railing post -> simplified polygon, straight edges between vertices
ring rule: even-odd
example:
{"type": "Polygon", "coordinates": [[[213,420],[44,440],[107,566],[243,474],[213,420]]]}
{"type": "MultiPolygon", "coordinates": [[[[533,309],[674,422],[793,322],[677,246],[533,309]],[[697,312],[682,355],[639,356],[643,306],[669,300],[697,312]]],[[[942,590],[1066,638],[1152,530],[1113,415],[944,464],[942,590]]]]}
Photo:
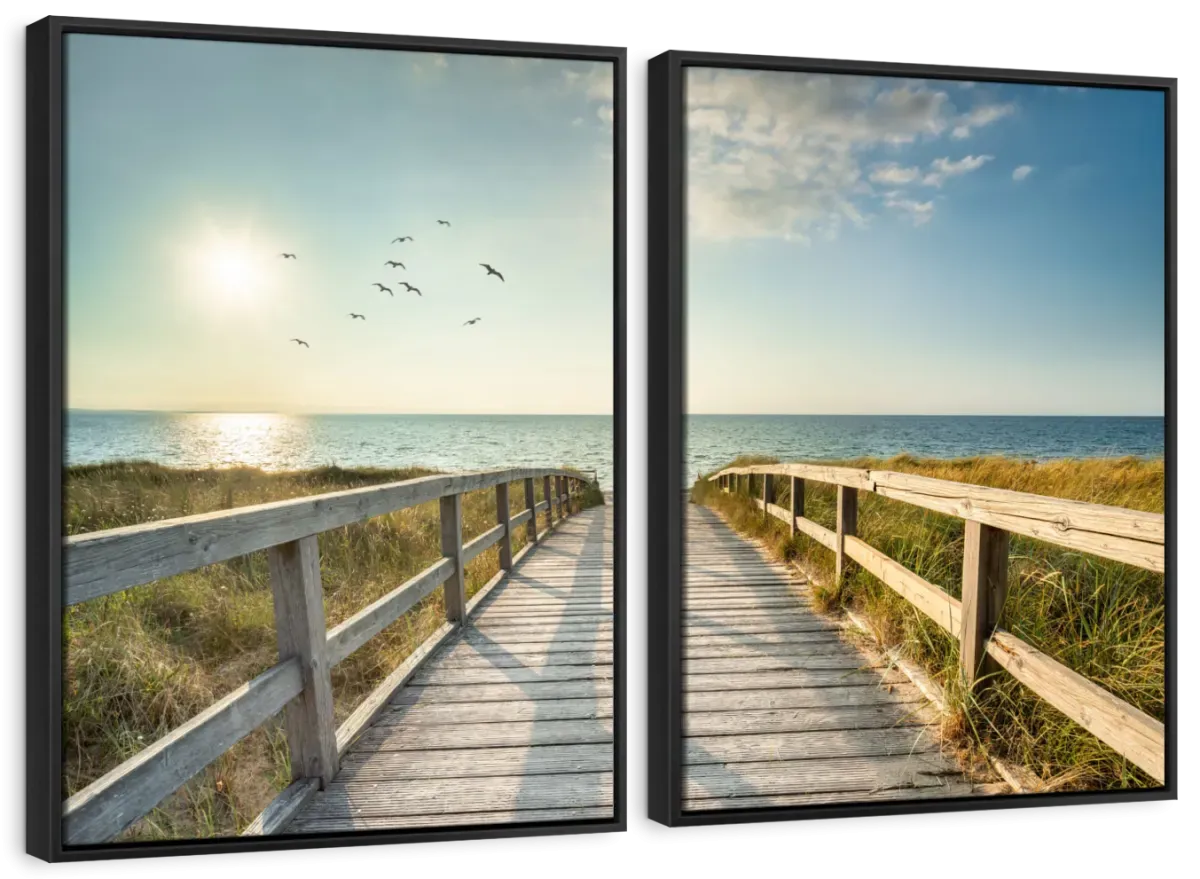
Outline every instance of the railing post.
{"type": "Polygon", "coordinates": [[[509,485],[506,481],[496,485],[496,511],[498,523],[503,526],[503,534],[499,546],[499,565],[502,570],[511,570],[513,566],[509,501],[509,485]]]}
{"type": "Polygon", "coordinates": [[[775,503],[775,495],[774,478],[772,474],[764,474],[763,479],[763,509],[765,518],[770,516],[769,506],[775,503]]]}
{"type": "Polygon", "coordinates": [[[462,532],[462,494],[444,495],[440,500],[441,544],[442,555],[454,562],[455,568],[454,573],[444,583],[444,601],[447,620],[461,625],[465,622],[466,612],[466,598],[462,532]]]}
{"type": "Polygon", "coordinates": [[[558,507],[558,514],[560,519],[566,518],[567,512],[565,508],[565,504],[563,486],[564,481],[562,476],[555,476],[554,480],[555,496],[558,507]]]}
{"type": "Polygon", "coordinates": [[[524,479],[524,490],[525,494],[526,508],[530,512],[530,517],[526,524],[527,534],[527,539],[530,544],[534,544],[538,541],[536,512],[535,505],[535,498],[534,479],[531,477],[524,479]]]}
{"type": "Polygon", "coordinates": [[[845,552],[845,537],[856,535],[858,498],[857,490],[851,487],[839,485],[837,500],[836,557],[836,577],[839,582],[846,571],[847,563],[845,552]]]}
{"type": "Polygon", "coordinates": [[[553,527],[554,521],[554,504],[551,494],[551,477],[547,475],[543,477],[543,494],[547,504],[546,517],[547,515],[547,532],[553,527]]]}
{"type": "Polygon", "coordinates": [[[791,480],[790,527],[790,536],[794,538],[798,532],[796,518],[804,516],[805,498],[805,484],[804,479],[792,476],[791,480]]]}
{"type": "Polygon", "coordinates": [[[319,779],[324,788],[338,772],[338,756],[332,688],[326,646],[326,629],[318,541],[315,535],[268,548],[269,577],[272,589],[278,653],[281,659],[297,657],[303,670],[304,690],[286,707],[285,724],[293,780],[308,777],[319,779]]]}
{"type": "Polygon", "coordinates": [[[962,587],[962,617],[960,637],[960,660],[967,687],[976,687],[980,677],[994,674],[1000,667],[987,653],[987,645],[993,631],[999,622],[1006,596],[1009,546],[1009,532],[969,520],[965,524],[965,536],[962,587]]]}

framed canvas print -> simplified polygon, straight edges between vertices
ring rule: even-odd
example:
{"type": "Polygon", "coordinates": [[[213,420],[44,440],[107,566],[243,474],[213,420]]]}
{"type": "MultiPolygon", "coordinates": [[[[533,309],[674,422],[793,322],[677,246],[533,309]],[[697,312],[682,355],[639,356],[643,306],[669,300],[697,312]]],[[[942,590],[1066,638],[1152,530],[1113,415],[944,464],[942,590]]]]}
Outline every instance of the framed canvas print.
{"type": "Polygon", "coordinates": [[[52,18],[28,28],[28,851],[49,860],[623,830],[624,48],[52,18]]]}
{"type": "Polygon", "coordinates": [[[668,826],[1175,797],[1175,81],[1169,79],[671,52],[650,62],[650,314],[651,328],[650,787],[652,817],[668,826]]]}

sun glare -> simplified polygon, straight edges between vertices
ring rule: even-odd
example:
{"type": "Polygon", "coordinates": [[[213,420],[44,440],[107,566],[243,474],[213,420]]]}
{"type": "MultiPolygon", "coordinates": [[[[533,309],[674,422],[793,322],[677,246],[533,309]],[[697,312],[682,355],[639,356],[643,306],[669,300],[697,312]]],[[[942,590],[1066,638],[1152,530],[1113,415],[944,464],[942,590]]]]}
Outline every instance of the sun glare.
{"type": "Polygon", "coordinates": [[[193,237],[186,251],[185,259],[190,286],[206,303],[247,306],[262,302],[271,285],[274,248],[257,241],[248,228],[230,229],[210,225],[208,229],[193,237]]]}

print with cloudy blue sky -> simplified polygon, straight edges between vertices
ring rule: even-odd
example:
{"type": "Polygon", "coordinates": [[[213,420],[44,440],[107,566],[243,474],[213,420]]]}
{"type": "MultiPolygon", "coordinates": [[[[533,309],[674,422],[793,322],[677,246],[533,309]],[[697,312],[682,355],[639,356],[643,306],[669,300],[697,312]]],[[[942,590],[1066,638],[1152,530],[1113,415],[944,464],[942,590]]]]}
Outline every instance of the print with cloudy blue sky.
{"type": "Polygon", "coordinates": [[[67,58],[67,189],[68,405],[84,409],[419,413],[609,413],[612,407],[613,95],[611,63],[551,59],[71,34],[67,58]],[[501,391],[483,378],[532,343],[563,352],[566,337],[586,331],[589,341],[533,380],[508,382],[501,391]],[[437,380],[414,381],[414,370],[437,371],[437,380]],[[503,283],[479,265],[494,265],[503,283]]]}
{"type": "Polygon", "coordinates": [[[692,68],[688,80],[688,408],[691,413],[821,413],[975,415],[1162,415],[1164,402],[1164,104],[1162,92],[692,68]],[[745,381],[750,362],[762,380],[745,381]]]}

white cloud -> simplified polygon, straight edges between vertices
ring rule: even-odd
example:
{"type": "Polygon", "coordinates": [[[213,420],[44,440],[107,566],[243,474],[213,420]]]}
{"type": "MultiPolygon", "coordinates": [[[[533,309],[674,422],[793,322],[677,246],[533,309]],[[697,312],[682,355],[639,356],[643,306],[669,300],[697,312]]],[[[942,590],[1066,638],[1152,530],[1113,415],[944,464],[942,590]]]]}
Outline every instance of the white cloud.
{"type": "Polygon", "coordinates": [[[1034,171],[1034,167],[1030,165],[1021,165],[1014,169],[1012,173],[1012,179],[1015,181],[1021,181],[1025,179],[1034,171]]]}
{"type": "Polygon", "coordinates": [[[687,76],[687,137],[689,228],[692,233],[710,239],[774,237],[803,242],[835,237],[848,228],[866,228],[881,212],[898,213],[918,226],[931,220],[934,204],[897,195],[894,188],[924,181],[939,188],[945,180],[974,169],[992,157],[973,157],[928,168],[913,160],[909,152],[948,136],[955,127],[971,128],[992,123],[1010,113],[1011,109],[959,112],[948,93],[955,83],[783,72],[689,68],[687,76]]]}
{"type": "Polygon", "coordinates": [[[916,226],[922,226],[933,218],[934,205],[932,201],[921,202],[914,199],[906,198],[896,190],[885,194],[884,205],[896,212],[916,226]]]}
{"type": "Polygon", "coordinates": [[[941,187],[946,179],[975,171],[995,157],[988,155],[977,156],[969,155],[957,161],[953,161],[946,157],[935,159],[930,164],[930,170],[922,181],[925,185],[941,187]]]}
{"type": "Polygon", "coordinates": [[[432,74],[438,71],[448,68],[448,59],[446,55],[441,53],[420,53],[416,61],[414,60],[412,66],[415,73],[422,76],[432,74]]]}
{"type": "Polygon", "coordinates": [[[964,139],[970,136],[974,129],[989,125],[1015,113],[1016,108],[1014,104],[988,104],[976,106],[955,120],[955,125],[951,133],[952,137],[956,139],[964,139]]]}
{"type": "Polygon", "coordinates": [[[585,120],[581,117],[577,117],[573,119],[571,124],[576,127],[581,126],[585,120]]]}
{"type": "Polygon", "coordinates": [[[584,100],[590,103],[600,102],[595,115],[606,125],[611,127],[613,116],[613,66],[608,63],[593,62],[583,69],[569,68],[563,71],[564,79],[569,90],[582,93],[584,100]]]}
{"type": "Polygon", "coordinates": [[[904,185],[912,182],[920,176],[920,170],[917,166],[903,167],[894,162],[890,162],[875,166],[868,178],[873,182],[890,185],[904,185]]]}

